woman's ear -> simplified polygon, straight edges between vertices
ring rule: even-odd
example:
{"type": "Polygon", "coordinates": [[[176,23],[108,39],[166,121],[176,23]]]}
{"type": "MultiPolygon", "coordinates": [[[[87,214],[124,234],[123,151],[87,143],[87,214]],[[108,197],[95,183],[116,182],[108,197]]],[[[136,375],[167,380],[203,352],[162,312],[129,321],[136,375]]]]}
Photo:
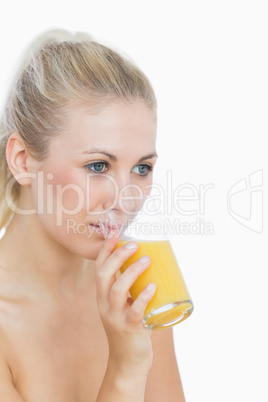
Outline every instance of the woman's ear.
{"type": "Polygon", "coordinates": [[[27,186],[32,183],[33,173],[29,171],[29,160],[30,156],[24,143],[21,137],[18,133],[14,133],[10,135],[6,148],[6,157],[8,166],[11,172],[20,185],[27,186]]]}

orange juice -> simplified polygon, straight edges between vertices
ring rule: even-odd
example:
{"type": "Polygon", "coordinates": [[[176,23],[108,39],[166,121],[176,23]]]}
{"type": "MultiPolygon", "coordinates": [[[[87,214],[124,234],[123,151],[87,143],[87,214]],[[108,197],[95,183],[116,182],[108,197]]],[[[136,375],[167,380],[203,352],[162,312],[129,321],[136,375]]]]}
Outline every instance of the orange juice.
{"type": "MultiPolygon", "coordinates": [[[[145,311],[144,320],[145,325],[153,329],[158,329],[170,326],[182,321],[192,313],[193,309],[193,305],[169,241],[166,240],[162,241],[137,241],[139,247],[137,252],[123,264],[120,271],[123,273],[128,267],[131,264],[143,256],[148,255],[151,259],[151,266],[138,278],[130,289],[130,294],[134,301],[139,294],[150,282],[155,282],[157,289],[155,295],[149,303],[145,311]]],[[[117,248],[127,242],[125,241],[119,241],[117,248]]]]}

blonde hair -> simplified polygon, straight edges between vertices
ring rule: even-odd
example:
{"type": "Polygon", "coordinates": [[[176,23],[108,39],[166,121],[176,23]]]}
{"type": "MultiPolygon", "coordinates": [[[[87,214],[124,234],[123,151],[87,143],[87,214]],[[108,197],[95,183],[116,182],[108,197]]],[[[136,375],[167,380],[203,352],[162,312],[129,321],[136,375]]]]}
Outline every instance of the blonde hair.
{"type": "MultiPolygon", "coordinates": [[[[6,197],[6,186],[13,177],[8,167],[5,154],[9,136],[15,132],[19,134],[28,150],[32,155],[40,160],[44,160],[48,155],[49,142],[51,138],[59,133],[64,126],[67,106],[75,104],[87,104],[93,106],[118,98],[129,102],[137,100],[141,101],[156,113],[157,104],[154,92],[149,80],[141,70],[131,61],[120,55],[115,51],[93,40],[91,36],[86,33],[77,33],[73,34],[64,30],[51,30],[42,34],[33,41],[26,52],[12,84],[5,104],[0,122],[0,230],[7,225],[12,218],[12,212],[8,205],[6,197]]],[[[20,191],[20,185],[15,180],[10,197],[12,202],[17,203],[20,191]]]]}

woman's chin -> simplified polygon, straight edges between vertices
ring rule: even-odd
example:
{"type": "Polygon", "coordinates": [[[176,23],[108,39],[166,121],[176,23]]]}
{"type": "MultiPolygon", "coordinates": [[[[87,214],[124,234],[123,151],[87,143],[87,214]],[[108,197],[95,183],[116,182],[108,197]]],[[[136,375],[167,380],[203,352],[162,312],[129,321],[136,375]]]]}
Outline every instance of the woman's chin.
{"type": "Polygon", "coordinates": [[[86,259],[91,260],[96,260],[103,244],[105,239],[103,234],[97,230],[92,229],[86,233],[68,233],[66,230],[62,230],[53,236],[55,241],[58,243],[71,253],[86,259]]]}

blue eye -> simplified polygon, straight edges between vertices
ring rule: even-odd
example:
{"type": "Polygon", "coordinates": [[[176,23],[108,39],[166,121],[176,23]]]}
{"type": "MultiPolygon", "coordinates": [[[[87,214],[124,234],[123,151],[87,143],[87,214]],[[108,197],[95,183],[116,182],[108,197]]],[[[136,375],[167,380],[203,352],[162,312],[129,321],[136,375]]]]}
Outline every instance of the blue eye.
{"type": "Polygon", "coordinates": [[[87,165],[88,169],[96,173],[102,173],[107,170],[108,166],[107,167],[107,163],[101,162],[93,162],[95,163],[91,163],[87,165]]]}
{"type": "MultiPolygon", "coordinates": [[[[100,162],[93,162],[86,165],[87,169],[92,172],[97,173],[105,173],[108,169],[109,171],[109,166],[107,162],[103,162],[99,161],[100,162]]],[[[153,169],[154,168],[150,165],[144,164],[139,164],[141,165],[136,165],[131,171],[141,176],[146,177],[153,169]]]]}
{"type": "Polygon", "coordinates": [[[142,164],[135,166],[133,169],[134,173],[136,173],[142,176],[147,176],[150,172],[153,169],[151,165],[143,164],[142,164]]]}

